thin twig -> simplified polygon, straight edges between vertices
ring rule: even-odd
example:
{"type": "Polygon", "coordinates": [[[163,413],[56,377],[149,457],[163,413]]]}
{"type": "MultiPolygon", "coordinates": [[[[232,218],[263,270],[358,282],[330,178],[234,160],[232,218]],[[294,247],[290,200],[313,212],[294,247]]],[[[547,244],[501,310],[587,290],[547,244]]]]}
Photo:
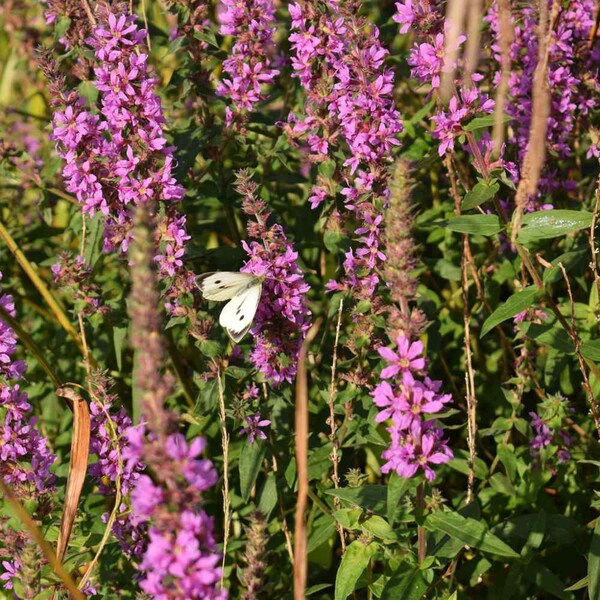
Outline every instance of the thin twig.
{"type": "Polygon", "coordinates": [[[511,10],[509,0],[498,0],[498,39],[500,51],[501,77],[496,93],[494,123],[492,136],[493,140],[493,152],[495,157],[499,156],[504,139],[504,109],[506,102],[508,92],[511,67],[511,59],[510,50],[514,35],[511,20],[511,10]]]}
{"type": "Polygon", "coordinates": [[[93,559],[89,562],[85,571],[78,585],[79,589],[83,589],[100,557],[111,535],[113,526],[120,508],[122,497],[122,482],[123,462],[122,455],[119,443],[119,436],[114,423],[111,417],[103,403],[99,403],[106,417],[105,426],[108,426],[108,432],[114,448],[117,454],[117,459],[118,467],[115,480],[115,499],[114,504],[106,524],[104,532],[93,559]]]}
{"type": "Polygon", "coordinates": [[[538,4],[539,8],[538,43],[538,60],[533,76],[532,99],[532,116],[526,153],[523,159],[520,179],[515,197],[515,209],[511,234],[511,242],[515,243],[521,227],[522,218],[528,199],[536,194],[540,175],[544,164],[546,151],[546,133],[551,100],[548,79],[548,67],[551,44],[550,40],[560,7],[558,1],[554,0],[550,17],[548,13],[548,4],[546,0],[541,0],[538,4]]]}
{"type": "Polygon", "coordinates": [[[229,466],[229,436],[226,425],[226,416],[224,395],[221,374],[221,366],[217,364],[217,375],[219,402],[219,415],[221,430],[221,436],[223,456],[223,487],[222,491],[224,506],[223,505],[224,516],[223,525],[224,533],[221,584],[221,588],[224,588],[224,572],[231,520],[231,506],[229,486],[229,476],[228,472],[229,466]]]}
{"type": "Polygon", "coordinates": [[[577,333],[575,319],[575,312],[573,296],[569,279],[565,269],[562,263],[557,263],[560,268],[567,287],[567,291],[570,305],[571,331],[570,335],[575,348],[579,366],[583,379],[583,385],[598,434],[600,437],[600,422],[597,410],[596,401],[588,377],[585,361],[581,353],[580,346],[580,339],[577,333]]]}
{"type": "MultiPolygon", "coordinates": [[[[467,406],[467,429],[468,437],[467,441],[469,452],[467,488],[467,503],[471,502],[474,496],[475,476],[476,444],[477,424],[476,417],[477,401],[475,389],[471,342],[469,296],[468,290],[469,284],[469,273],[470,267],[475,268],[469,263],[472,255],[467,234],[462,234],[461,275],[461,286],[463,309],[464,342],[465,360],[465,394],[467,406]]],[[[461,215],[460,198],[458,192],[456,180],[452,167],[450,155],[446,154],[445,161],[447,170],[451,183],[451,193],[454,199],[455,209],[455,214],[461,215]]]]}
{"type": "Polygon", "coordinates": [[[599,176],[595,194],[595,201],[592,216],[592,221],[589,240],[591,252],[591,266],[593,270],[594,279],[596,286],[598,301],[600,303],[600,274],[598,268],[597,254],[598,250],[596,247],[595,236],[595,229],[596,229],[600,203],[600,178],[599,176]]]}
{"type": "MultiPolygon", "coordinates": [[[[282,499],[282,495],[278,491],[277,496],[278,504],[281,516],[281,525],[286,542],[286,547],[292,566],[294,563],[294,556],[291,535],[285,514],[285,510],[282,499]]],[[[278,464],[275,455],[275,453],[271,439],[269,437],[269,443],[271,447],[272,466],[275,476],[276,486],[277,484],[277,478],[278,464]]]]}
{"type": "Polygon", "coordinates": [[[308,409],[308,372],[306,364],[309,344],[315,336],[321,323],[319,318],[312,326],[303,342],[299,355],[296,379],[295,400],[295,437],[298,490],[297,494],[296,507],[294,545],[294,600],[304,600],[307,575],[307,541],[305,517],[308,503],[308,442],[309,432],[308,409]]]}
{"type": "MultiPolygon", "coordinates": [[[[336,490],[339,488],[339,468],[338,441],[336,435],[336,431],[335,410],[334,405],[336,390],[336,380],[337,355],[343,308],[343,299],[340,299],[334,344],[331,373],[330,392],[328,401],[329,409],[330,440],[332,444],[332,450],[331,457],[333,468],[332,481],[336,490]]],[[[342,549],[342,553],[345,553],[346,548],[344,532],[343,528],[339,522],[336,526],[339,535],[342,549]]],[[[342,507],[338,496],[334,496],[334,504],[338,510],[342,507]]]]}
{"type": "Polygon", "coordinates": [[[93,29],[97,26],[97,22],[95,17],[88,2],[88,0],[81,0],[81,3],[93,29]]]}
{"type": "MultiPolygon", "coordinates": [[[[421,564],[426,559],[426,539],[425,530],[422,525],[417,525],[418,545],[418,559],[421,564]]],[[[422,482],[417,486],[416,493],[416,499],[417,511],[422,514],[425,508],[424,493],[424,487],[422,482]]]]}

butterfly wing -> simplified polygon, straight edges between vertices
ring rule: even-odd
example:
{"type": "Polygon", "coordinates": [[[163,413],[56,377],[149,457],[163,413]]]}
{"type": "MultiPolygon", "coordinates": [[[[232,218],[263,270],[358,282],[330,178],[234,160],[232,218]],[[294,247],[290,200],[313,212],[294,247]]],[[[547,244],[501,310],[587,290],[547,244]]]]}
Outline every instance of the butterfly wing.
{"type": "Polygon", "coordinates": [[[212,273],[206,273],[196,278],[196,283],[202,295],[206,300],[217,301],[222,301],[229,300],[240,294],[246,289],[252,286],[256,276],[247,273],[235,272],[214,272],[212,273]]]}
{"type": "Polygon", "coordinates": [[[239,343],[251,327],[261,297],[262,289],[262,281],[256,279],[255,284],[249,287],[231,299],[224,307],[220,315],[219,322],[225,329],[233,341],[239,343]]]}

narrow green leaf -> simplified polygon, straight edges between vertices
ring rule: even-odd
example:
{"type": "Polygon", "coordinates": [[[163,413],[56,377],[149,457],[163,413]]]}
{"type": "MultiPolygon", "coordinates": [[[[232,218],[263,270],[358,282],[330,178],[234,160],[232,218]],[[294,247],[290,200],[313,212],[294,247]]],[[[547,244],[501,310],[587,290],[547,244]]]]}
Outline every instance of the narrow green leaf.
{"type": "Polygon", "coordinates": [[[361,542],[356,540],[348,546],[340,564],[336,577],[334,600],[344,600],[353,592],[360,577],[377,551],[377,544],[371,543],[366,546],[361,542]]]}
{"type": "Polygon", "coordinates": [[[566,590],[563,591],[577,591],[577,590],[586,588],[588,586],[588,582],[589,580],[587,575],[572,585],[564,589],[566,590]]]}
{"type": "Polygon", "coordinates": [[[386,501],[387,497],[387,486],[381,485],[366,485],[355,488],[347,488],[331,489],[325,490],[326,494],[337,496],[341,500],[358,506],[366,510],[385,517],[387,513],[386,501]]]}
{"type": "Polygon", "coordinates": [[[594,361],[600,361],[600,340],[589,340],[582,343],[580,349],[581,353],[584,357],[594,361]]]}
{"type": "MultiPolygon", "coordinates": [[[[491,114],[483,117],[477,117],[464,126],[465,131],[471,132],[479,129],[484,128],[493,127],[496,118],[495,114],[491,114]]],[[[504,123],[508,122],[513,118],[505,114],[503,117],[503,121],[504,123]]]]}
{"type": "Polygon", "coordinates": [[[574,354],[575,350],[574,344],[565,330],[558,326],[550,325],[546,325],[528,322],[519,323],[519,328],[522,333],[528,337],[534,340],[539,344],[548,346],[555,349],[568,354],[574,354]]]}
{"type": "Polygon", "coordinates": [[[550,210],[546,211],[539,211],[524,215],[522,221],[523,226],[517,238],[520,243],[527,244],[533,241],[553,238],[586,228],[590,228],[592,221],[592,213],[586,211],[566,210],[550,210]]]}
{"type": "Polygon", "coordinates": [[[113,343],[117,365],[118,370],[121,371],[122,369],[122,355],[123,345],[127,335],[128,327],[113,327],[113,343]]]}
{"type": "Polygon", "coordinates": [[[464,210],[468,210],[476,207],[493,198],[499,190],[500,186],[494,178],[488,182],[479,181],[469,192],[467,192],[461,204],[461,208],[464,210]]]}
{"type": "Polygon", "coordinates": [[[600,518],[597,518],[596,525],[593,533],[588,556],[588,571],[587,575],[588,579],[588,592],[590,600],[600,600],[600,518]]]}
{"type": "Polygon", "coordinates": [[[420,600],[423,596],[428,586],[423,573],[420,569],[416,568],[410,571],[399,571],[393,574],[383,590],[380,600],[420,600]]]}
{"type": "Polygon", "coordinates": [[[465,215],[453,217],[442,223],[440,225],[451,231],[462,233],[489,236],[499,233],[503,228],[497,215],[489,215],[477,214],[475,215],[465,215]]]}
{"type": "Polygon", "coordinates": [[[396,472],[392,472],[389,478],[387,488],[387,519],[389,524],[393,526],[396,509],[402,497],[412,485],[411,480],[409,479],[399,477],[396,472]]]}
{"type": "Polygon", "coordinates": [[[241,494],[244,501],[248,501],[252,489],[256,481],[266,450],[266,445],[257,439],[253,444],[243,444],[240,455],[239,468],[241,494]]]}
{"type": "Polygon", "coordinates": [[[543,280],[544,284],[551,284],[563,280],[562,270],[560,269],[559,264],[562,264],[567,273],[571,273],[579,264],[583,264],[587,257],[589,257],[589,250],[580,250],[578,251],[570,251],[563,254],[558,257],[551,262],[552,268],[545,269],[543,276],[543,280]]]}
{"type": "Polygon", "coordinates": [[[561,579],[552,571],[544,565],[534,560],[529,565],[527,569],[526,576],[533,579],[537,587],[562,600],[572,600],[573,596],[571,593],[565,591],[565,586],[561,579]]]}
{"type": "Polygon", "coordinates": [[[278,495],[276,481],[276,477],[274,473],[270,473],[267,477],[261,493],[258,508],[261,513],[266,517],[267,519],[277,502],[278,495]]]}
{"type": "Polygon", "coordinates": [[[361,522],[362,528],[373,535],[375,537],[387,541],[393,541],[397,540],[397,535],[389,523],[383,518],[377,515],[374,515],[361,522]]]}
{"type": "Polygon", "coordinates": [[[510,546],[488,531],[487,526],[483,522],[464,517],[457,513],[452,511],[440,512],[430,514],[425,520],[424,527],[430,531],[441,531],[460,541],[464,544],[498,556],[510,558],[518,558],[519,554],[514,551],[510,546]]]}
{"type": "Polygon", "coordinates": [[[102,252],[103,228],[104,219],[101,212],[97,212],[92,218],[87,217],[87,231],[84,249],[84,258],[87,263],[92,269],[102,252]]]}
{"type": "Polygon", "coordinates": [[[538,291],[535,286],[529,286],[523,290],[512,295],[487,318],[483,324],[480,337],[483,337],[496,326],[510,318],[527,309],[532,305],[538,291]]]}
{"type": "Polygon", "coordinates": [[[308,537],[307,552],[309,554],[328,540],[331,536],[335,534],[336,528],[336,521],[328,515],[322,514],[312,522],[310,532],[308,537]]]}

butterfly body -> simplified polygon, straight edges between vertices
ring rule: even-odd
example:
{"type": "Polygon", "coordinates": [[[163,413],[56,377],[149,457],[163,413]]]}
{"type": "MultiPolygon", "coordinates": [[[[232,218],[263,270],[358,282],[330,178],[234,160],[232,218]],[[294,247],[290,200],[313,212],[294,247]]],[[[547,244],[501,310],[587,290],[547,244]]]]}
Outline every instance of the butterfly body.
{"type": "Polygon", "coordinates": [[[219,322],[225,329],[233,341],[237,343],[241,341],[252,325],[261,296],[264,277],[248,273],[223,271],[221,272],[207,273],[197,277],[196,282],[204,299],[212,301],[228,301],[220,315],[219,322]]]}

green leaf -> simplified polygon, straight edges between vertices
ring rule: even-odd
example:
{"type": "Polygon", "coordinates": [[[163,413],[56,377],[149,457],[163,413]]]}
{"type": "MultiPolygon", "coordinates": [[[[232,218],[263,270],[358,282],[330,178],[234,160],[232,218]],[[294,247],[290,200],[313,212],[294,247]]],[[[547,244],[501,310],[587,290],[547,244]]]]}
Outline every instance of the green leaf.
{"type": "Polygon", "coordinates": [[[340,245],[344,238],[344,236],[340,232],[332,231],[326,231],[323,237],[323,241],[328,251],[334,254],[340,250],[340,245]]]}
{"type": "Polygon", "coordinates": [[[256,481],[266,450],[266,445],[257,439],[253,444],[244,443],[241,450],[239,464],[240,485],[242,498],[247,503],[252,489],[256,481]]]}
{"type": "Polygon", "coordinates": [[[468,210],[476,207],[493,198],[499,190],[500,186],[496,179],[492,179],[488,182],[479,181],[469,192],[467,192],[461,204],[461,208],[464,210],[468,210]]]}
{"type": "Polygon", "coordinates": [[[532,578],[536,586],[562,600],[571,600],[574,596],[570,593],[565,592],[565,586],[561,579],[554,574],[548,567],[536,561],[532,561],[528,567],[526,574],[526,576],[532,578]]]}
{"type": "Polygon", "coordinates": [[[343,501],[353,504],[371,512],[385,517],[387,513],[386,501],[387,497],[387,486],[381,485],[366,485],[355,488],[351,488],[329,489],[324,491],[327,494],[336,496],[343,501]]]}
{"type": "MultiPolygon", "coordinates": [[[[464,126],[464,130],[470,132],[480,129],[484,128],[493,127],[496,118],[495,114],[491,114],[483,117],[477,117],[464,126]]],[[[503,117],[502,122],[505,123],[511,121],[513,118],[505,114],[503,117]]]]}
{"type": "Polygon", "coordinates": [[[565,330],[558,326],[550,325],[546,325],[528,322],[519,323],[519,328],[522,333],[528,337],[534,340],[539,344],[545,345],[568,354],[575,354],[575,349],[574,344],[565,330]]]}
{"type": "Polygon", "coordinates": [[[536,286],[529,286],[523,290],[512,295],[487,318],[483,324],[480,336],[482,338],[497,325],[525,310],[531,307],[538,292],[536,286]]]}
{"type": "Polygon", "coordinates": [[[336,532],[336,521],[328,515],[324,514],[315,519],[312,523],[308,538],[307,553],[310,553],[329,539],[336,532]]]}
{"type": "Polygon", "coordinates": [[[103,228],[104,220],[101,212],[97,212],[92,218],[87,217],[87,232],[84,250],[84,258],[87,264],[93,269],[94,266],[97,260],[102,253],[103,228]]]}
{"type": "Polygon", "coordinates": [[[547,211],[539,211],[527,214],[523,216],[522,223],[523,227],[519,233],[517,240],[521,243],[526,244],[536,240],[553,238],[590,227],[592,222],[592,213],[586,211],[564,210],[549,210],[547,211]]]}
{"type": "Polygon", "coordinates": [[[600,361],[600,340],[590,340],[582,342],[580,349],[582,356],[589,359],[593,361],[600,361]]]}
{"type": "Polygon", "coordinates": [[[348,546],[340,564],[336,577],[334,600],[344,600],[353,592],[360,577],[377,551],[377,544],[371,543],[366,546],[360,541],[356,540],[348,546]]]}
{"type": "Polygon", "coordinates": [[[416,568],[410,571],[399,571],[393,574],[383,590],[380,600],[419,600],[423,597],[428,585],[423,573],[420,569],[416,568]]]}
{"type": "Polygon", "coordinates": [[[544,284],[550,284],[564,279],[562,271],[558,265],[562,264],[566,272],[569,273],[589,256],[589,250],[581,251],[570,251],[563,254],[558,257],[551,262],[552,268],[545,269],[543,276],[543,280],[544,284]]]}
{"type": "Polygon", "coordinates": [[[267,477],[261,493],[258,508],[261,513],[266,517],[267,519],[276,504],[278,495],[275,474],[270,472],[267,477]]]}
{"type": "Polygon", "coordinates": [[[470,518],[466,518],[455,512],[451,511],[439,512],[428,515],[424,523],[424,527],[430,531],[441,531],[460,541],[464,544],[498,556],[510,558],[518,558],[519,556],[511,547],[494,535],[490,533],[485,523],[470,518]]]}
{"type": "Polygon", "coordinates": [[[597,518],[592,538],[588,555],[588,591],[590,600],[600,600],[600,518],[597,518]]]}
{"type": "Polygon", "coordinates": [[[375,537],[387,541],[393,541],[397,540],[397,535],[389,523],[381,517],[377,515],[374,515],[361,522],[362,528],[373,535],[375,537]]]}
{"type": "Polygon", "coordinates": [[[588,577],[587,575],[572,585],[564,589],[566,590],[563,591],[577,591],[577,590],[586,588],[588,585],[588,577]]]}
{"type": "Polygon", "coordinates": [[[503,230],[499,217],[495,215],[489,215],[477,214],[475,215],[465,215],[453,217],[442,223],[440,225],[451,231],[461,233],[489,236],[496,234],[503,230]]]}
{"type": "Polygon", "coordinates": [[[395,471],[393,471],[389,478],[387,488],[387,519],[390,525],[394,525],[394,520],[396,509],[402,497],[412,486],[411,480],[409,479],[399,477],[395,471]]]}
{"type": "Polygon", "coordinates": [[[122,354],[123,344],[127,336],[128,327],[113,327],[113,343],[117,365],[118,370],[121,371],[122,369],[122,354]]]}

